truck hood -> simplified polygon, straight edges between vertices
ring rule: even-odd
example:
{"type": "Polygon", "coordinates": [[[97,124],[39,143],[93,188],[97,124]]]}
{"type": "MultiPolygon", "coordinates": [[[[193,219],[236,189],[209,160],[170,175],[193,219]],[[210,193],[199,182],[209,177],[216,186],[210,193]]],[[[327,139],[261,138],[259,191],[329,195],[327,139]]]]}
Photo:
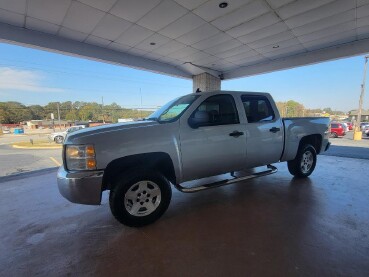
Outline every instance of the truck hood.
{"type": "Polygon", "coordinates": [[[155,121],[137,121],[133,122],[129,122],[110,124],[87,128],[76,131],[68,135],[65,141],[66,145],[68,143],[73,143],[74,140],[78,140],[83,138],[92,136],[100,134],[105,134],[119,131],[132,130],[130,129],[144,128],[148,126],[158,125],[160,124],[155,121]]]}

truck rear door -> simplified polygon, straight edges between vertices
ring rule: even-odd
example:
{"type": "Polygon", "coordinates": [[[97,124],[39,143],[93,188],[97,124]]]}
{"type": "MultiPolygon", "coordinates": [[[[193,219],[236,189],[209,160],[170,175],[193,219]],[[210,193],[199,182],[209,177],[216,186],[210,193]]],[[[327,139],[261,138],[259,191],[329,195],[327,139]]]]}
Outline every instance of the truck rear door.
{"type": "Polygon", "coordinates": [[[241,99],[246,117],[248,123],[245,123],[246,137],[246,147],[247,151],[246,156],[246,161],[247,167],[253,167],[270,164],[279,161],[283,150],[283,127],[281,119],[274,103],[266,95],[254,95],[247,94],[241,95],[241,99]]]}

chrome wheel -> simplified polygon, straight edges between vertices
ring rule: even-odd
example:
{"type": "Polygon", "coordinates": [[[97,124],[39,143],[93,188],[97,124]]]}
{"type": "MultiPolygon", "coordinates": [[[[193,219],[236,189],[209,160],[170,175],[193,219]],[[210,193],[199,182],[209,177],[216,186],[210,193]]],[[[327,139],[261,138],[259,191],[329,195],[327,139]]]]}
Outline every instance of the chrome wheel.
{"type": "Polygon", "coordinates": [[[54,141],[58,144],[64,143],[63,142],[63,137],[62,136],[59,136],[55,137],[54,141]]]}
{"type": "Polygon", "coordinates": [[[125,208],[128,212],[130,214],[134,216],[146,216],[150,214],[155,211],[158,207],[161,201],[161,191],[158,185],[151,181],[141,181],[134,184],[129,188],[125,194],[124,198],[124,202],[125,208]]]}
{"type": "Polygon", "coordinates": [[[314,161],[313,155],[310,151],[306,151],[303,155],[301,161],[301,165],[300,165],[302,173],[306,174],[307,173],[309,172],[313,165],[314,161]]]}

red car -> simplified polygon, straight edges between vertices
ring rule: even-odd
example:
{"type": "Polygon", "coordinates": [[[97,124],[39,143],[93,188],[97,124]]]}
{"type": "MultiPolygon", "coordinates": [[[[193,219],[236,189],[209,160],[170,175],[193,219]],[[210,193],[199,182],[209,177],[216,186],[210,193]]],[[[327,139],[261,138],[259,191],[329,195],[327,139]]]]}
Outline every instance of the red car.
{"type": "Polygon", "coordinates": [[[353,130],[353,124],[350,122],[346,122],[347,125],[349,130],[353,130]]]}
{"type": "Polygon", "coordinates": [[[345,126],[344,128],[343,124],[339,123],[331,123],[331,137],[332,137],[336,138],[340,136],[344,136],[346,134],[345,131],[345,126]]]}

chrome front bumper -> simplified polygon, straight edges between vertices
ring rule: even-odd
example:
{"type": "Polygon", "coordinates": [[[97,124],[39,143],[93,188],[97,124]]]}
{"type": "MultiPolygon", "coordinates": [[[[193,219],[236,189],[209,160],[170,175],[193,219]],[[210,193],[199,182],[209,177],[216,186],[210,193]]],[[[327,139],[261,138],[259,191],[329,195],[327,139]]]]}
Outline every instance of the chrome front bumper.
{"type": "Polygon", "coordinates": [[[57,178],[58,188],[61,195],[71,202],[75,203],[93,205],[99,205],[101,201],[103,171],[71,172],[66,171],[63,166],[58,169],[57,178]]]}

